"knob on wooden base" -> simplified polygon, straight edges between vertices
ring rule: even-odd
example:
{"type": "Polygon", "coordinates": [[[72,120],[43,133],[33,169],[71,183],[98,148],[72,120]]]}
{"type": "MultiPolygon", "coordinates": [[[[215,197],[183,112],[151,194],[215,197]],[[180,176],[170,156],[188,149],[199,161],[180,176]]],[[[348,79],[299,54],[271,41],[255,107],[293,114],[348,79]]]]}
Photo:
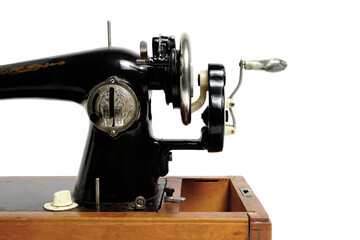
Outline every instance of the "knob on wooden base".
{"type": "Polygon", "coordinates": [[[50,211],[64,211],[73,209],[77,207],[78,205],[77,203],[73,203],[71,197],[70,191],[68,190],[64,190],[54,193],[54,197],[53,202],[49,203],[47,203],[44,205],[44,209],[50,211]]]}

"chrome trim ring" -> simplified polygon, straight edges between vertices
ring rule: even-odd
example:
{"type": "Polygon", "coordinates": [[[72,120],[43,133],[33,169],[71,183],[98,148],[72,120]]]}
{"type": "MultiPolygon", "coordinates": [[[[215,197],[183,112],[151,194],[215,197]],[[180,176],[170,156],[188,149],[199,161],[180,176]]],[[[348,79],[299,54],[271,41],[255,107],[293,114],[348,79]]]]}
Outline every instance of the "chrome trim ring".
{"type": "Polygon", "coordinates": [[[191,102],[192,82],[193,84],[192,78],[191,59],[190,42],[189,37],[186,33],[182,33],[180,41],[180,107],[183,124],[188,125],[191,121],[191,102]]]}

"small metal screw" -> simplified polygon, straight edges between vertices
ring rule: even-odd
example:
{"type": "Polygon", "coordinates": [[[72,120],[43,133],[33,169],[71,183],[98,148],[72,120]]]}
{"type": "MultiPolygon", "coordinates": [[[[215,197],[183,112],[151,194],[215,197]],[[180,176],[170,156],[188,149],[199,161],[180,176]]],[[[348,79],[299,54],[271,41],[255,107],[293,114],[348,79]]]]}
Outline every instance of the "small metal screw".
{"type": "Polygon", "coordinates": [[[110,83],[115,83],[115,79],[113,78],[111,78],[110,81],[110,83]]]}
{"type": "Polygon", "coordinates": [[[143,199],[138,199],[136,204],[140,205],[144,205],[144,203],[143,199]]]}
{"type": "Polygon", "coordinates": [[[135,209],[144,209],[146,204],[146,199],[144,197],[140,196],[138,196],[135,200],[135,209]]]}
{"type": "Polygon", "coordinates": [[[116,131],[115,130],[111,130],[110,133],[111,135],[115,135],[116,133],[116,131]]]}
{"type": "Polygon", "coordinates": [[[229,107],[234,107],[235,105],[234,101],[233,103],[232,101],[229,105],[231,106],[229,107]]]}

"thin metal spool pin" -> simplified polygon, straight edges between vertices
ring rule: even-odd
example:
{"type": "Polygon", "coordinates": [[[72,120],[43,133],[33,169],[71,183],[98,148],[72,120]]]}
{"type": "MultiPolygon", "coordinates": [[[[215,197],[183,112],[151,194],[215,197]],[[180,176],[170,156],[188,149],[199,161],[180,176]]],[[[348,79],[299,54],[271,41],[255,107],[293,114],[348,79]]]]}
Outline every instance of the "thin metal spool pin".
{"type": "Polygon", "coordinates": [[[101,179],[97,178],[95,180],[95,186],[96,202],[96,209],[99,210],[100,208],[100,180],[101,179]]]}
{"type": "Polygon", "coordinates": [[[111,49],[112,48],[111,43],[111,21],[107,21],[107,30],[108,44],[108,49],[111,49]]]}

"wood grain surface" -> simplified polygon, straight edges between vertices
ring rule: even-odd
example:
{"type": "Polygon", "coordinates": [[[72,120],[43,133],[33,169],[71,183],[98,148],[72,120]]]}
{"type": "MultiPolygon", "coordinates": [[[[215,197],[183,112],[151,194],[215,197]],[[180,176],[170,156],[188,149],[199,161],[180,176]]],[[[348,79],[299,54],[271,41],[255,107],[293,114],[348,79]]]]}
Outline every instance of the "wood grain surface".
{"type": "Polygon", "coordinates": [[[57,212],[35,211],[0,211],[0,239],[88,239],[169,239],[235,239],[266,240],[271,239],[271,223],[266,212],[246,182],[243,177],[167,177],[167,186],[175,189],[174,196],[182,196],[188,198],[185,203],[177,204],[164,202],[159,212],[85,212],[77,211],[57,212]],[[245,188],[253,194],[246,196],[240,191],[245,188]]]}

